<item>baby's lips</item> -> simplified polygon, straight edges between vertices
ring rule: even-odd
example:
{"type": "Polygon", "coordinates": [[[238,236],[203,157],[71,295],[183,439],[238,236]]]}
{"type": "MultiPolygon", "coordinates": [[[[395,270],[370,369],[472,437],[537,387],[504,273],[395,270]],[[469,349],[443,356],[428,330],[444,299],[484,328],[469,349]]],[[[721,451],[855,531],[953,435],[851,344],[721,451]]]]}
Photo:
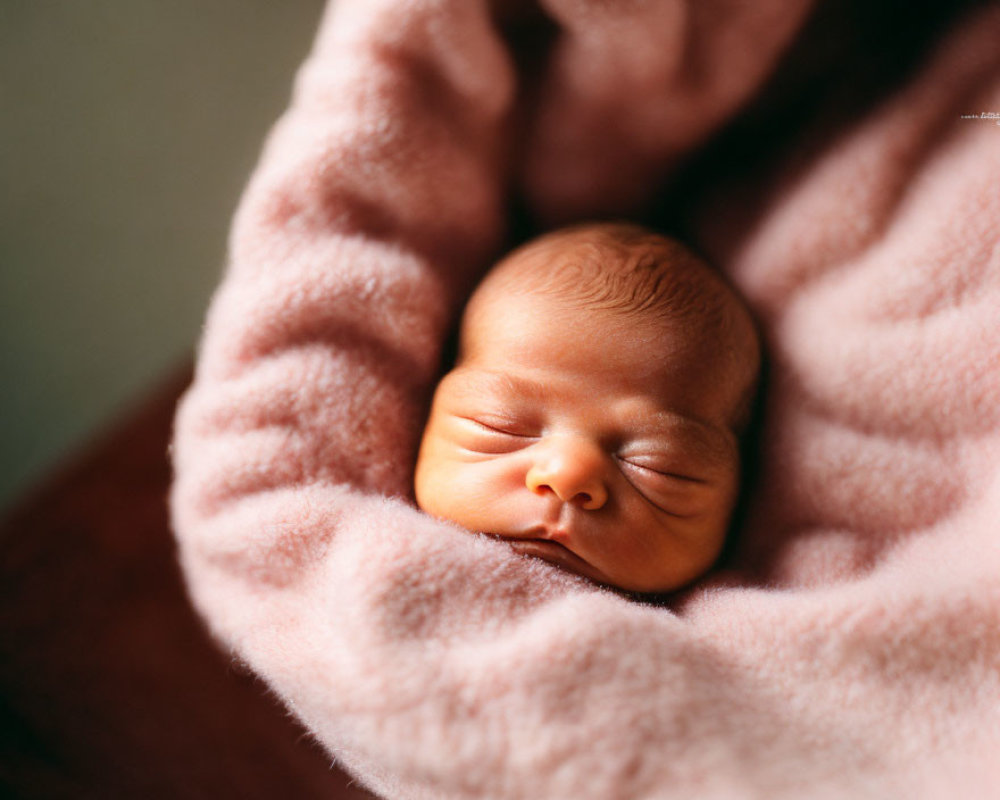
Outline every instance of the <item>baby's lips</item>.
{"type": "Polygon", "coordinates": [[[507,543],[515,553],[540,559],[567,572],[587,579],[599,585],[615,585],[600,570],[593,566],[568,547],[555,539],[552,534],[559,532],[563,535],[569,535],[564,527],[539,524],[515,533],[493,533],[487,534],[507,543]]]}
{"type": "Polygon", "coordinates": [[[503,537],[516,553],[538,558],[576,574],[585,574],[580,569],[585,567],[585,562],[561,544],[548,539],[503,537]]]}

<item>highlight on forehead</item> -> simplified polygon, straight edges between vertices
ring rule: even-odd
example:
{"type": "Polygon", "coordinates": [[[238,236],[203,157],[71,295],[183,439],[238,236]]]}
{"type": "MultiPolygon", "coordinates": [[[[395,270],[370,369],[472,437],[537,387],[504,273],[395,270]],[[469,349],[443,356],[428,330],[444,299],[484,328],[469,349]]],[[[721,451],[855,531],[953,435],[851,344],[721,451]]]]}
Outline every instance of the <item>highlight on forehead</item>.
{"type": "Polygon", "coordinates": [[[557,296],[590,309],[632,314],[652,312],[669,319],[708,315],[721,324],[727,305],[732,301],[728,287],[707,265],[679,243],[635,225],[624,223],[602,223],[569,228],[545,235],[517,249],[498,264],[484,283],[484,288],[523,293],[541,293],[557,296]]]}

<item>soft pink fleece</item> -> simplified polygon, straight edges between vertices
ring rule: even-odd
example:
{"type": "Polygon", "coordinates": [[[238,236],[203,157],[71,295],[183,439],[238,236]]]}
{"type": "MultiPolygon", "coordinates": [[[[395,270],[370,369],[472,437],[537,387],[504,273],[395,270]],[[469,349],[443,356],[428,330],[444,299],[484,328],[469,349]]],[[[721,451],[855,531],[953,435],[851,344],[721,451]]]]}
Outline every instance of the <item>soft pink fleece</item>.
{"type": "Polygon", "coordinates": [[[520,192],[538,217],[552,222],[641,209],[662,179],[748,103],[773,72],[810,10],[806,0],[620,2],[541,0],[554,35],[548,60],[523,55],[532,21],[499,25],[516,11],[491,12],[481,0],[338,0],[326,17],[289,109],[271,137],[235,220],[228,272],[211,306],[194,384],[178,411],[173,516],[192,597],[216,635],[263,678],[338,760],[376,791],[393,798],[987,797],[1000,783],[1000,126],[959,115],[1000,109],[1000,10],[987,5],[945,32],[903,84],[862,113],[800,136],[759,177],[717,187],[694,214],[699,246],[734,279],[761,319],[772,359],[760,478],[731,571],[705,581],[667,608],[634,603],[421,514],[410,500],[413,457],[444,339],[470,286],[504,246],[507,197],[520,192]]]}

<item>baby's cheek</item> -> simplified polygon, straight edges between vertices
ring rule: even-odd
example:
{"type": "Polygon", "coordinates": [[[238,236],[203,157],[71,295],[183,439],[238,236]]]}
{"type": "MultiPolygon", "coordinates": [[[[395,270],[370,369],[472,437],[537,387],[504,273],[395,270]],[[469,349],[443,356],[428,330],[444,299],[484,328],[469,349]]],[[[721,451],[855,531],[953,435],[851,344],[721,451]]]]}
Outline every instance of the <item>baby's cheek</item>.
{"type": "Polygon", "coordinates": [[[637,500],[633,503],[623,503],[622,518],[606,532],[605,545],[599,555],[595,553],[595,563],[620,586],[640,591],[667,591],[688,583],[710,567],[718,555],[723,538],[716,514],[706,514],[690,518],[673,517],[652,509],[649,504],[637,500]]]}
{"type": "Polygon", "coordinates": [[[694,579],[709,569],[719,556],[724,540],[726,526],[718,515],[708,515],[697,519],[681,520],[672,527],[671,536],[662,539],[662,552],[664,557],[660,562],[663,575],[668,577],[676,585],[682,585],[694,579]]]}
{"type": "Polygon", "coordinates": [[[509,524],[508,518],[511,514],[511,495],[519,484],[512,475],[512,470],[500,459],[469,462],[446,458],[420,465],[417,474],[417,499],[421,508],[434,516],[450,520],[470,529],[492,532],[503,532],[509,524]]]}
{"type": "Polygon", "coordinates": [[[524,506],[530,496],[525,487],[523,478],[506,458],[498,458],[493,460],[465,466],[460,472],[460,480],[465,489],[464,496],[466,526],[473,529],[496,533],[507,533],[523,524],[524,506]]]}
{"type": "Polygon", "coordinates": [[[436,517],[455,520],[453,507],[462,495],[462,489],[456,479],[462,477],[456,474],[446,445],[434,437],[425,437],[416,465],[414,485],[417,504],[423,510],[436,517]]]}

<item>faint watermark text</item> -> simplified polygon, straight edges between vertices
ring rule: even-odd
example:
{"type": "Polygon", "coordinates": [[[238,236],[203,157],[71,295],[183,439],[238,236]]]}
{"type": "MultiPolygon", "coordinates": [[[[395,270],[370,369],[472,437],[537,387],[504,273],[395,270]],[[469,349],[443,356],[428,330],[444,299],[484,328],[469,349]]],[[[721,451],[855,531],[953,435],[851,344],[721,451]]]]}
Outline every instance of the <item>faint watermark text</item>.
{"type": "Polygon", "coordinates": [[[977,114],[965,114],[961,115],[961,119],[966,120],[992,120],[996,125],[1000,126],[1000,112],[994,111],[984,111],[977,114]]]}

